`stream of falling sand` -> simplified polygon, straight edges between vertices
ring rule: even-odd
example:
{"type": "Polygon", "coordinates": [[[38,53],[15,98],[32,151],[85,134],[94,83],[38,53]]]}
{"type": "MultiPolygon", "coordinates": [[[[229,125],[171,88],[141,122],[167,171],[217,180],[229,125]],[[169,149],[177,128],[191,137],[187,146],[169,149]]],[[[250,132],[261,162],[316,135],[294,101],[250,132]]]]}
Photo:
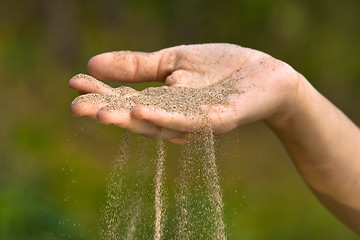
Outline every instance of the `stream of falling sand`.
{"type": "Polygon", "coordinates": [[[164,171],[165,153],[164,144],[162,140],[158,140],[157,145],[157,149],[158,153],[156,166],[155,185],[155,227],[154,240],[159,240],[162,238],[165,218],[164,203],[165,199],[164,192],[164,171]]]}
{"type": "Polygon", "coordinates": [[[128,147],[129,149],[129,139],[127,133],[123,138],[119,152],[117,157],[115,160],[110,173],[107,179],[106,197],[106,201],[103,207],[102,211],[102,215],[100,220],[101,224],[100,234],[100,238],[104,240],[114,240],[118,239],[121,235],[120,231],[123,219],[125,214],[122,206],[123,200],[121,194],[123,186],[123,175],[122,175],[124,166],[128,160],[129,154],[128,147]]]}
{"type": "MultiPolygon", "coordinates": [[[[202,132],[203,137],[201,143],[194,143],[196,150],[185,149],[183,169],[181,174],[183,178],[180,182],[180,193],[177,200],[180,211],[178,215],[178,230],[175,238],[180,239],[226,239],[223,217],[223,205],[217,170],[213,134],[208,126],[202,132]],[[196,154],[197,158],[191,155],[196,154]]],[[[94,93],[84,94],[76,98],[73,102],[74,106],[83,106],[83,102],[89,102],[93,105],[101,105],[104,110],[108,111],[131,110],[137,105],[154,106],[170,113],[180,113],[187,117],[190,121],[202,116],[206,119],[206,115],[201,106],[224,106],[229,104],[228,97],[235,94],[243,94],[235,86],[241,78],[237,71],[215,84],[200,89],[163,86],[154,88],[147,88],[139,92],[131,88],[123,86],[115,89],[109,94],[98,94],[94,93]]],[[[143,202],[141,190],[134,191],[124,184],[123,174],[130,174],[124,167],[129,159],[129,154],[124,151],[120,155],[110,175],[107,190],[108,199],[104,208],[103,227],[101,231],[102,239],[110,240],[135,238],[138,230],[141,209],[139,209],[143,202]]],[[[160,139],[157,144],[157,151],[156,168],[154,182],[154,206],[155,216],[153,228],[154,240],[160,240],[167,237],[165,208],[164,206],[165,200],[164,188],[165,156],[164,144],[160,139]]],[[[97,86],[102,84],[93,77],[79,73],[73,78],[81,78],[97,86]]],[[[141,168],[135,174],[141,175],[141,168]]],[[[172,240],[175,236],[170,236],[172,240]]]]}
{"type": "MultiPolygon", "coordinates": [[[[150,239],[151,231],[144,231],[142,224],[148,225],[152,230],[154,240],[169,239],[185,240],[196,239],[226,239],[225,226],[223,219],[223,205],[216,163],[214,140],[211,131],[202,131],[203,140],[187,144],[183,148],[183,152],[180,159],[181,168],[179,174],[175,197],[175,202],[176,213],[175,220],[167,221],[166,210],[166,194],[164,186],[165,180],[165,166],[166,154],[163,140],[156,141],[155,173],[152,189],[149,195],[144,194],[143,184],[136,184],[136,189],[127,183],[125,175],[128,170],[128,161],[134,161],[129,157],[134,154],[136,158],[143,157],[136,169],[136,176],[141,176],[144,172],[140,164],[150,164],[149,159],[144,152],[135,154],[130,149],[129,137],[125,134],[119,153],[108,179],[106,204],[103,208],[101,236],[102,240],[111,240],[124,239],[128,240],[137,239],[150,239]],[[143,218],[142,214],[146,214],[145,200],[153,200],[153,216],[143,218]],[[169,235],[168,227],[176,229],[173,236],[169,235]],[[171,221],[174,226],[168,226],[171,221]],[[145,219],[145,223],[141,222],[145,219]],[[153,224],[150,222],[152,218],[153,224]]],[[[135,177],[136,181],[142,181],[135,177]]]]}
{"type": "Polygon", "coordinates": [[[225,226],[223,218],[223,203],[221,190],[220,185],[219,177],[216,164],[215,146],[214,137],[210,129],[205,129],[204,134],[206,138],[204,142],[206,153],[204,161],[207,174],[205,174],[207,185],[209,193],[209,199],[211,203],[211,207],[214,211],[212,216],[214,221],[213,222],[215,226],[214,239],[221,240],[225,240],[226,238],[225,230],[225,226]]]}
{"type": "MultiPolygon", "coordinates": [[[[100,220],[101,225],[99,238],[103,240],[113,240],[124,239],[128,240],[137,239],[143,234],[144,230],[141,226],[143,218],[142,219],[141,212],[144,207],[144,202],[147,194],[144,179],[140,176],[144,174],[144,169],[138,170],[133,177],[129,167],[129,161],[134,160],[130,158],[133,154],[130,148],[131,144],[129,141],[130,140],[127,132],[125,132],[122,142],[121,141],[119,152],[114,162],[110,173],[107,179],[106,198],[102,210],[102,214],[100,220]]],[[[145,160],[145,156],[143,152],[139,152],[136,156],[136,164],[141,165],[145,160]]]]}
{"type": "Polygon", "coordinates": [[[226,239],[225,226],[223,219],[223,203],[216,163],[216,159],[214,141],[211,131],[205,129],[201,133],[203,140],[185,145],[181,159],[182,164],[178,181],[178,186],[179,190],[176,198],[177,202],[177,216],[178,226],[176,234],[176,239],[180,240],[201,239],[211,239],[222,240],[226,239]]]}

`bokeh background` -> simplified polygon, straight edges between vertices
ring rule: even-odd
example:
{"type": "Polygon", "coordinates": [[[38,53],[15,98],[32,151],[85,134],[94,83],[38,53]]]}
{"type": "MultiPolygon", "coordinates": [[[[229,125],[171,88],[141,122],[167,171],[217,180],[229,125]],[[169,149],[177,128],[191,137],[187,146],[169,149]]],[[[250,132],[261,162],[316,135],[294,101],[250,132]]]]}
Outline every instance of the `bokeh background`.
{"type": "MultiPolygon", "coordinates": [[[[124,130],[111,126],[104,126],[91,119],[71,116],[68,106],[77,94],[68,88],[68,80],[77,73],[86,71],[87,60],[92,56],[106,51],[121,50],[153,51],[180,44],[215,42],[228,42],[261,50],[287,62],[304,75],[321,92],[338,106],[356,123],[360,122],[359,102],[360,98],[360,0],[331,1],[327,0],[237,0],[226,1],[182,0],[165,1],[85,0],[80,1],[64,0],[34,0],[30,1],[2,0],[0,7],[0,239],[96,239],[100,213],[100,207],[104,200],[106,181],[112,162],[117,154],[124,130]]],[[[324,209],[305,186],[280,143],[263,123],[254,123],[217,138],[218,162],[225,204],[225,217],[229,239],[358,239],[355,235],[324,209]]],[[[168,178],[176,174],[176,158],[167,160],[168,178]]],[[[167,144],[171,155],[176,155],[177,146],[167,144]]],[[[132,87],[140,89],[148,85],[141,84],[132,87]]]]}

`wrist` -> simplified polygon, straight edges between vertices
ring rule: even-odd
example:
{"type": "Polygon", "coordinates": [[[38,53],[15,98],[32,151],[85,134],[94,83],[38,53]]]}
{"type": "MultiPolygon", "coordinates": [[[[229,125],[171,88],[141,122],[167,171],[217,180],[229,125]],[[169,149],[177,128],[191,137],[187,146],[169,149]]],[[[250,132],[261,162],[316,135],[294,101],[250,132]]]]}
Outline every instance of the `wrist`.
{"type": "Polygon", "coordinates": [[[300,120],[306,109],[310,107],[311,102],[309,98],[310,93],[313,89],[307,80],[301,74],[296,72],[296,77],[292,80],[290,80],[289,94],[284,98],[282,103],[277,111],[273,114],[264,120],[267,125],[276,133],[278,131],[286,131],[291,125],[300,120]]]}

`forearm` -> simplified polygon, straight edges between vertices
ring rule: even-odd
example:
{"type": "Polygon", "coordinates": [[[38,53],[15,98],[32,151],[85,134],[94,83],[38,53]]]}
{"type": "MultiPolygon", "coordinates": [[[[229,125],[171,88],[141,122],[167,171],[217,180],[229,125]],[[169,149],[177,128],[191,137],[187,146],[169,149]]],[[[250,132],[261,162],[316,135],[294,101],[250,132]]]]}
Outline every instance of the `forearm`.
{"type": "Polygon", "coordinates": [[[301,78],[298,91],[298,96],[296,104],[287,113],[283,113],[266,121],[270,127],[280,139],[286,148],[293,160],[296,167],[301,175],[322,203],[341,220],[360,235],[360,129],[339,110],[318,92],[303,78],[301,78]]]}

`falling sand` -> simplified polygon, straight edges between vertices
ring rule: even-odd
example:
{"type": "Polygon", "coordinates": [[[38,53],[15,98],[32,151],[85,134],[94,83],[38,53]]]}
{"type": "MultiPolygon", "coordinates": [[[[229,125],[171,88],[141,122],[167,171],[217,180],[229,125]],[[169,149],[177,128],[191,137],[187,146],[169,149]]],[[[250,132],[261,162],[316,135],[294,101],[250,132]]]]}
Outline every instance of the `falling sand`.
{"type": "MultiPolygon", "coordinates": [[[[82,102],[88,102],[102,106],[108,110],[126,109],[130,110],[137,105],[155,106],[170,113],[180,113],[189,118],[200,116],[206,126],[199,130],[197,129],[195,134],[200,135],[202,140],[194,143],[186,144],[183,148],[183,153],[180,158],[181,168],[177,183],[175,229],[174,234],[168,238],[181,240],[190,239],[226,239],[225,228],[223,217],[223,202],[217,169],[213,134],[206,115],[202,110],[202,106],[228,105],[228,95],[242,93],[234,88],[235,81],[224,81],[219,84],[200,89],[171,87],[148,88],[140,92],[128,87],[122,87],[112,90],[112,94],[102,94],[92,93],[82,95],[75,99],[73,103],[82,102]]],[[[107,201],[103,211],[101,239],[138,239],[140,235],[142,239],[149,239],[148,232],[139,229],[142,225],[141,214],[144,207],[142,203],[145,197],[137,192],[125,192],[130,190],[123,183],[122,176],[124,172],[124,167],[129,157],[127,152],[123,150],[110,175],[107,193],[107,201]]],[[[165,239],[167,222],[165,211],[165,190],[164,186],[165,178],[165,150],[163,140],[158,140],[155,172],[153,190],[153,201],[154,207],[153,220],[153,240],[165,239]]],[[[98,85],[103,84],[91,77],[80,73],[74,77],[92,81],[98,85]]],[[[123,145],[128,145],[125,140],[123,145]]]]}
{"type": "Polygon", "coordinates": [[[158,140],[158,155],[156,167],[155,184],[155,229],[154,240],[158,240],[162,239],[164,224],[164,220],[165,215],[164,208],[164,199],[165,201],[164,192],[164,186],[163,188],[164,180],[164,171],[165,153],[164,144],[162,140],[158,140]]]}
{"type": "Polygon", "coordinates": [[[202,136],[202,141],[186,144],[183,149],[183,153],[180,159],[181,164],[180,175],[178,181],[178,186],[179,190],[176,198],[177,202],[177,218],[178,226],[176,234],[176,239],[182,240],[187,239],[226,239],[225,226],[223,219],[223,204],[216,162],[214,139],[210,129],[203,129],[200,133],[202,136]]]}

